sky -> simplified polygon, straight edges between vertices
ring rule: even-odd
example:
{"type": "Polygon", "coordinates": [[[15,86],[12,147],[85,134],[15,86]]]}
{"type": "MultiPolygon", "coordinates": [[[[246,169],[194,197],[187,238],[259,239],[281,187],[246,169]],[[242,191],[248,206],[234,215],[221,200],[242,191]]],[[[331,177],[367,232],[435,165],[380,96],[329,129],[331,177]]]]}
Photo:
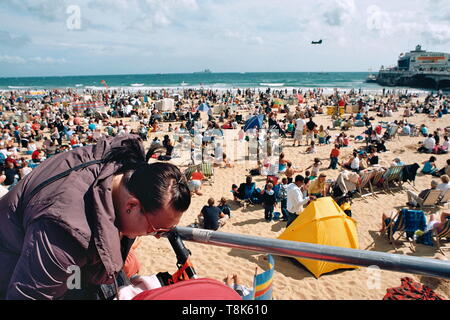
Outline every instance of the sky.
{"type": "Polygon", "coordinates": [[[450,52],[450,1],[445,0],[209,0],[0,0],[0,77],[89,75],[174,73],[187,73],[210,69],[214,72],[307,72],[376,71],[382,66],[394,66],[400,53],[410,51],[420,44],[428,51],[450,52]],[[311,41],[323,39],[323,44],[314,46],[311,41]]]}

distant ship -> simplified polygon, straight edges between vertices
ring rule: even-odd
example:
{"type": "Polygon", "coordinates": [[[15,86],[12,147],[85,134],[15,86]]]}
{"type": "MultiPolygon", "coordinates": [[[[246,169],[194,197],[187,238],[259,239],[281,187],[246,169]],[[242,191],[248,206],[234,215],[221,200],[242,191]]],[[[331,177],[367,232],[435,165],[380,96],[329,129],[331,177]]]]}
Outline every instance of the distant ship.
{"type": "Polygon", "coordinates": [[[406,86],[410,87],[432,89],[437,90],[450,88],[450,53],[428,52],[423,50],[419,44],[415,50],[405,54],[400,55],[397,66],[392,68],[386,68],[382,67],[377,77],[377,83],[384,86],[406,86]]]}
{"type": "Polygon", "coordinates": [[[202,74],[206,73],[209,74],[213,72],[209,69],[205,69],[205,70],[198,72],[194,72],[194,74],[202,74]]]}
{"type": "Polygon", "coordinates": [[[377,83],[377,76],[374,74],[370,74],[366,80],[365,82],[368,83],[377,83]]]}

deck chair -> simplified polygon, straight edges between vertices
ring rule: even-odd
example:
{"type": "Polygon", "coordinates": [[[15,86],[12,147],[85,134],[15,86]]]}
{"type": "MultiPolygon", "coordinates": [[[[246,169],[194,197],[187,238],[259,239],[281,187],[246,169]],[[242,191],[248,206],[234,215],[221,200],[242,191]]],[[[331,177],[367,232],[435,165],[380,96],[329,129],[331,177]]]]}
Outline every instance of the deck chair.
{"type": "Polygon", "coordinates": [[[269,269],[266,271],[260,274],[257,273],[258,268],[256,268],[255,273],[253,284],[253,290],[247,295],[243,297],[243,300],[273,300],[273,281],[275,269],[274,270],[275,264],[272,254],[271,256],[269,253],[268,258],[269,269]]]}
{"type": "Polygon", "coordinates": [[[198,166],[200,170],[203,174],[209,183],[211,184],[213,183],[214,175],[214,168],[212,164],[213,163],[201,163],[203,164],[199,164],[198,166]]]}
{"type": "Polygon", "coordinates": [[[391,191],[390,187],[391,183],[398,183],[398,188],[403,188],[402,183],[403,185],[402,178],[402,173],[404,166],[393,166],[388,169],[383,176],[383,181],[384,189],[387,190],[391,191]]]}
{"type": "Polygon", "coordinates": [[[418,230],[424,231],[426,227],[426,218],[424,212],[420,210],[414,210],[402,209],[392,218],[390,220],[386,228],[389,241],[394,247],[397,252],[397,248],[394,242],[400,240],[400,238],[406,234],[406,238],[412,250],[415,251],[414,246],[414,233],[418,230]],[[399,231],[399,235],[397,239],[394,239],[394,234],[399,231]]]}
{"type": "Polygon", "coordinates": [[[359,194],[363,197],[374,194],[373,188],[371,182],[372,178],[375,176],[376,172],[374,171],[366,171],[361,173],[360,174],[360,178],[357,186],[359,194]],[[363,189],[368,187],[369,188],[370,192],[365,194],[363,193],[363,189]]]}
{"type": "Polygon", "coordinates": [[[450,189],[448,189],[444,194],[440,200],[439,201],[439,205],[444,205],[449,202],[450,202],[450,189]]]}
{"type": "Polygon", "coordinates": [[[434,207],[438,201],[441,195],[442,191],[440,190],[431,190],[428,194],[426,198],[422,200],[423,199],[418,199],[418,204],[421,209],[428,207],[434,207]]]}
{"type": "Polygon", "coordinates": [[[189,180],[194,172],[196,171],[198,166],[196,165],[190,165],[184,172],[184,174],[187,180],[189,180]]]}
{"type": "Polygon", "coordinates": [[[377,187],[381,182],[386,171],[382,170],[378,171],[376,171],[373,178],[372,182],[371,182],[373,187],[377,187]]]}
{"type": "Polygon", "coordinates": [[[444,255],[445,255],[442,247],[441,246],[441,241],[443,238],[450,239],[450,220],[447,220],[442,231],[440,233],[436,234],[435,233],[436,240],[436,244],[439,251],[444,255]]]}

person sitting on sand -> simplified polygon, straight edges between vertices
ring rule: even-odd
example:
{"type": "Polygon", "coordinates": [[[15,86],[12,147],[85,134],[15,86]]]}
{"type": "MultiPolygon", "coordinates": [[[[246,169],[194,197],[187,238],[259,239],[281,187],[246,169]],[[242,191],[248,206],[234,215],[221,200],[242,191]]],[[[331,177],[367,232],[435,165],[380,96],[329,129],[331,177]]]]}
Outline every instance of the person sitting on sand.
{"type": "Polygon", "coordinates": [[[246,182],[241,184],[238,189],[237,185],[233,185],[232,188],[232,192],[234,197],[234,201],[244,200],[252,198],[256,189],[256,184],[252,181],[252,177],[247,175],[246,182]]]}
{"type": "Polygon", "coordinates": [[[308,154],[313,154],[317,153],[317,151],[315,146],[315,142],[316,141],[312,140],[310,146],[306,149],[305,153],[308,154]]]}
{"type": "Polygon", "coordinates": [[[425,162],[422,171],[423,174],[429,174],[433,175],[438,170],[436,166],[436,157],[432,156],[431,156],[429,160],[425,162]]]}
{"type": "Polygon", "coordinates": [[[188,182],[188,187],[192,194],[194,194],[194,193],[200,196],[204,194],[201,192],[200,192],[202,184],[202,182],[205,178],[199,167],[198,166],[196,170],[193,174],[192,172],[191,178],[188,182]]]}
{"type": "Polygon", "coordinates": [[[431,175],[438,177],[440,177],[445,174],[450,175],[450,159],[447,159],[446,164],[443,168],[438,171],[431,175]]]}
{"type": "Polygon", "coordinates": [[[226,224],[226,220],[230,218],[223,213],[219,207],[214,206],[215,201],[212,197],[208,201],[208,205],[203,207],[200,214],[198,216],[198,221],[200,226],[205,229],[215,231],[226,224]]]}
{"type": "Polygon", "coordinates": [[[362,156],[360,153],[354,152],[351,158],[346,162],[341,164],[341,166],[354,172],[359,172],[360,170],[360,164],[362,157],[362,156]]]}
{"type": "Polygon", "coordinates": [[[308,188],[308,191],[309,195],[315,196],[317,198],[326,197],[327,195],[327,191],[326,174],[322,173],[321,173],[318,178],[312,181],[308,188]]]}
{"type": "Polygon", "coordinates": [[[231,218],[231,209],[227,202],[226,198],[222,197],[220,200],[218,207],[222,212],[223,213],[229,217],[227,218],[231,218]]]}
{"type": "Polygon", "coordinates": [[[290,161],[286,159],[285,158],[285,154],[282,152],[279,157],[279,173],[284,173],[287,169],[287,165],[290,161]]]}

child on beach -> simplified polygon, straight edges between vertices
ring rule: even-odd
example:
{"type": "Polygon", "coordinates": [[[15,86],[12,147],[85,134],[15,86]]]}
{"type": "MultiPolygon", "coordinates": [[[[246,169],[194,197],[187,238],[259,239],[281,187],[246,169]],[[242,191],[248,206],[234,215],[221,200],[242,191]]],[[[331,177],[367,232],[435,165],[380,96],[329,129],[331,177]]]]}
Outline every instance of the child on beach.
{"type": "Polygon", "coordinates": [[[222,197],[220,200],[218,207],[222,212],[230,218],[231,218],[231,209],[229,205],[227,205],[227,201],[226,198],[222,197]]]}
{"type": "Polygon", "coordinates": [[[287,164],[287,168],[285,172],[286,177],[289,184],[293,182],[293,178],[294,174],[299,173],[302,171],[298,171],[292,168],[292,162],[288,162],[287,164]]]}
{"type": "Polygon", "coordinates": [[[242,126],[240,130],[238,133],[238,138],[240,142],[243,142],[245,135],[245,133],[242,126]]]}
{"type": "Polygon", "coordinates": [[[330,165],[328,169],[338,170],[337,169],[338,160],[340,153],[340,146],[336,144],[332,150],[330,154],[330,165]]]}
{"type": "Polygon", "coordinates": [[[315,158],[314,161],[314,162],[311,166],[306,169],[307,170],[311,169],[311,177],[314,179],[318,177],[319,175],[319,173],[322,163],[319,158],[315,158]]]}
{"type": "Polygon", "coordinates": [[[289,216],[287,209],[287,189],[290,183],[288,182],[288,178],[284,177],[286,178],[283,178],[279,186],[278,200],[281,202],[281,209],[282,217],[283,221],[287,221],[289,216]]]}
{"type": "Polygon", "coordinates": [[[305,153],[308,154],[315,154],[317,151],[315,146],[315,142],[313,141],[311,141],[311,145],[307,148],[305,153]]]}
{"type": "Polygon", "coordinates": [[[268,222],[272,221],[274,209],[277,205],[276,200],[276,195],[273,189],[273,183],[269,182],[266,186],[266,188],[262,191],[261,191],[264,209],[265,220],[268,222]]]}

